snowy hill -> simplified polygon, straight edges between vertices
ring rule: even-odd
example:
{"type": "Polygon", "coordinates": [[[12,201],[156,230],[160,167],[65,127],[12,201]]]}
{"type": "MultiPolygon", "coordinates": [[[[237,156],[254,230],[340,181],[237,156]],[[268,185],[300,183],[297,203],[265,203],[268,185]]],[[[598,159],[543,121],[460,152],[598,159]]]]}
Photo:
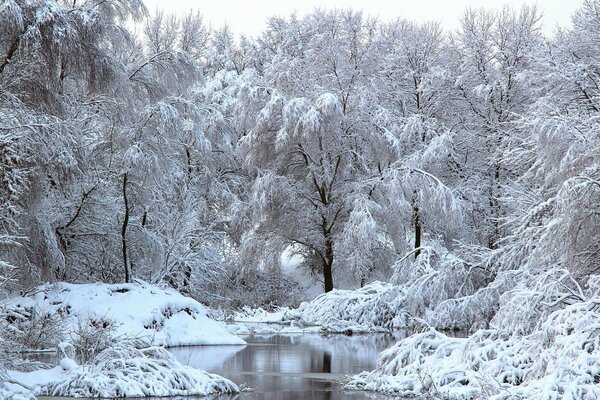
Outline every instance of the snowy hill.
{"type": "Polygon", "coordinates": [[[139,338],[149,345],[160,346],[211,345],[227,345],[246,344],[243,340],[227,331],[224,324],[208,317],[206,308],[196,300],[186,297],[175,291],[147,284],[78,284],[57,283],[40,286],[32,296],[13,298],[0,302],[0,308],[4,308],[15,320],[26,318],[36,312],[56,314],[63,318],[67,336],[73,337],[80,325],[103,326],[112,326],[116,335],[122,338],[139,338]]]}

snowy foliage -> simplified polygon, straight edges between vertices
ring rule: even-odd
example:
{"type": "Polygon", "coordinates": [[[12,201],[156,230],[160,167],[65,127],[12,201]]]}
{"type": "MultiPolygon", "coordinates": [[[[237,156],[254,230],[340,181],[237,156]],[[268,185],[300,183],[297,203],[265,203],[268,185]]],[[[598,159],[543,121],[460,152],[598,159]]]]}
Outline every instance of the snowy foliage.
{"type": "Polygon", "coordinates": [[[380,282],[375,282],[357,290],[341,290],[337,289],[321,295],[309,302],[302,303],[298,309],[288,312],[286,318],[298,319],[305,324],[322,326],[326,332],[340,332],[388,331],[403,325],[403,318],[401,308],[401,304],[405,294],[396,286],[380,282]]]}
{"type": "Polygon", "coordinates": [[[381,354],[376,371],[355,376],[349,384],[350,388],[380,391],[405,396],[418,396],[426,393],[447,398],[465,399],[472,398],[501,399],[519,398],[526,399],[551,399],[555,398],[594,399],[600,394],[598,387],[600,352],[597,330],[598,318],[598,298],[591,298],[552,312],[536,331],[528,335],[503,334],[496,330],[481,330],[466,338],[452,338],[434,330],[416,334],[398,343],[381,354]]]}
{"type": "Polygon", "coordinates": [[[565,392],[574,397],[594,396],[595,348],[584,355],[569,340],[584,343],[592,332],[600,259],[600,159],[599,0],[586,0],[573,17],[573,26],[544,39],[537,8],[467,9],[456,32],[444,32],[437,23],[418,24],[401,19],[387,24],[349,10],[315,11],[306,15],[271,18],[260,37],[236,39],[228,27],[210,32],[196,13],[178,17],[159,11],[149,16],[140,1],[5,0],[0,7],[0,296],[34,293],[2,302],[1,348],[51,347],[68,338],[84,347],[107,347],[119,336],[144,336],[150,345],[240,341],[212,322],[198,302],[161,288],[166,286],[218,307],[290,305],[307,296],[301,288],[321,285],[327,293],[289,313],[298,325],[315,324],[334,331],[388,329],[406,326],[479,332],[467,339],[454,339],[430,329],[393,348],[375,373],[363,376],[361,385],[389,391],[412,393],[435,390],[449,396],[500,396],[504,388],[526,397],[544,392],[549,399],[565,392]],[[570,373],[552,357],[557,353],[571,360],[581,379],[580,385],[560,387],[570,373]],[[296,256],[306,283],[282,267],[282,253],[296,256]],[[129,31],[128,19],[141,23],[141,35],[129,31]],[[128,306],[104,311],[100,305],[119,302],[128,306]],[[58,281],[75,282],[86,286],[39,284],[58,281]],[[469,353],[464,370],[451,370],[469,353]],[[551,323],[568,326],[559,333],[551,330],[551,323]],[[504,377],[495,384],[481,374],[504,377]],[[156,285],[130,284],[138,278],[156,285]]]}
{"type": "Polygon", "coordinates": [[[234,383],[217,375],[207,373],[181,364],[164,348],[156,347],[136,348],[135,343],[127,342],[122,342],[98,354],[90,364],[79,366],[75,365],[63,379],[43,385],[35,390],[36,395],[53,396],[84,397],[100,397],[104,398],[127,397],[202,396],[225,393],[234,393],[240,391],[234,383]]]}

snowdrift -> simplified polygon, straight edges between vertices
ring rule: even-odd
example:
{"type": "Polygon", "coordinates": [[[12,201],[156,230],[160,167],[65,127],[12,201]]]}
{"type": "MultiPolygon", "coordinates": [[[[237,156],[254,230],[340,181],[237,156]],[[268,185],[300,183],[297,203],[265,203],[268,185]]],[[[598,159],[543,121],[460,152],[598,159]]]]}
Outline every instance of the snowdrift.
{"type": "Polygon", "coordinates": [[[224,324],[208,317],[206,308],[198,302],[182,295],[176,291],[142,283],[128,284],[77,284],[55,283],[39,286],[34,295],[9,299],[0,302],[0,306],[13,322],[29,318],[37,312],[56,315],[64,319],[65,336],[74,338],[81,326],[102,327],[112,327],[116,336],[122,339],[137,338],[152,346],[217,345],[229,345],[246,344],[243,340],[227,331],[224,324]]]}

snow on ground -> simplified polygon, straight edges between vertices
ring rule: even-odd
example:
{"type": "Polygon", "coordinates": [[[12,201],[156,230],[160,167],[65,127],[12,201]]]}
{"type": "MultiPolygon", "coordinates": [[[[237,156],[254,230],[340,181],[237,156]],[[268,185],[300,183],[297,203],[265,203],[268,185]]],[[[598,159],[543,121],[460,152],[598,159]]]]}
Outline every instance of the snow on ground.
{"type": "Polygon", "coordinates": [[[48,370],[38,370],[30,372],[8,371],[9,378],[24,385],[7,384],[8,393],[20,393],[24,396],[28,391],[24,390],[25,385],[31,389],[29,393],[46,396],[91,397],[140,397],[189,396],[239,392],[238,387],[232,382],[220,376],[184,365],[177,361],[168,351],[161,347],[136,348],[136,343],[126,341],[103,351],[89,365],[79,366],[71,359],[63,359],[58,367],[48,370]]]}
{"type": "Polygon", "coordinates": [[[496,400],[521,399],[560,399],[595,400],[600,398],[600,298],[594,298],[556,311],[532,333],[524,336],[502,333],[498,330],[481,330],[466,338],[452,338],[432,329],[407,338],[381,353],[376,371],[362,373],[353,377],[347,388],[352,389],[377,391],[402,396],[420,396],[425,395],[455,399],[483,398],[496,400]]]}
{"type": "Polygon", "coordinates": [[[193,299],[184,296],[172,289],[166,289],[143,283],[110,285],[106,284],[77,284],[55,283],[40,286],[32,296],[13,298],[0,302],[0,308],[17,318],[29,315],[35,310],[59,314],[64,317],[68,336],[73,337],[81,325],[102,326],[114,326],[116,335],[122,338],[139,338],[151,346],[220,345],[245,344],[243,340],[229,332],[223,323],[209,318],[205,307],[193,299]]]}

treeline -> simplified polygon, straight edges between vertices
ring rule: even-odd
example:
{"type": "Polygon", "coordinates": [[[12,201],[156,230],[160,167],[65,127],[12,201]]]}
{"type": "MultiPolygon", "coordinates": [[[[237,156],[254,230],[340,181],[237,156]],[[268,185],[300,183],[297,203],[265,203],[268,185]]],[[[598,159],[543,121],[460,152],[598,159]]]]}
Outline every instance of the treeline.
{"type": "Polygon", "coordinates": [[[281,253],[296,253],[327,291],[337,287],[359,287],[375,278],[413,284],[415,301],[427,307],[447,299],[468,297],[488,286],[496,295],[486,297],[492,309],[509,283],[565,269],[583,283],[598,270],[600,259],[600,129],[600,0],[586,1],[573,19],[573,29],[557,31],[552,39],[542,36],[540,13],[534,8],[466,11],[457,32],[444,32],[437,23],[419,24],[402,20],[386,24],[352,11],[316,11],[304,17],[272,18],[258,39],[235,38],[227,28],[210,32],[198,13],[180,17],[161,12],[149,16],[141,1],[109,0],[5,0],[0,7],[0,273],[3,290],[27,289],[42,281],[161,281],[209,302],[258,303],[293,301],[299,286],[281,274],[281,253]],[[136,35],[129,29],[131,19],[142,28],[136,35]]]}

